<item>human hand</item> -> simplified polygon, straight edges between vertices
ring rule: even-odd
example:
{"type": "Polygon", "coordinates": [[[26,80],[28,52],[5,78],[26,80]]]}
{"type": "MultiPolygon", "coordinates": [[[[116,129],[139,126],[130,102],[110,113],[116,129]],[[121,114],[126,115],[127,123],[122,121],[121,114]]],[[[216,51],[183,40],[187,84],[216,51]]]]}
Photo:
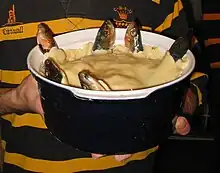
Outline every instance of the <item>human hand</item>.
{"type": "Polygon", "coordinates": [[[195,93],[193,92],[191,88],[189,88],[186,93],[184,100],[183,107],[183,113],[186,113],[190,115],[194,115],[193,114],[195,111],[197,107],[198,103],[197,97],[195,93]]]}
{"type": "Polygon", "coordinates": [[[173,125],[175,129],[174,133],[181,135],[186,135],[190,132],[191,128],[191,127],[188,121],[185,117],[181,116],[175,116],[173,120],[173,125]]]}
{"type": "MultiPolygon", "coordinates": [[[[193,116],[194,113],[197,107],[198,103],[197,96],[193,91],[191,88],[189,88],[186,93],[185,95],[182,110],[183,108],[182,112],[185,114],[189,114],[187,115],[193,116]]],[[[190,132],[191,128],[189,121],[183,116],[176,115],[173,120],[173,125],[175,130],[174,133],[176,133],[180,135],[186,135],[190,132]]]]}
{"type": "MultiPolygon", "coordinates": [[[[126,154],[122,155],[114,155],[115,160],[120,162],[123,161],[124,161],[132,156],[132,154],[126,154]]],[[[104,156],[105,155],[92,153],[91,155],[93,159],[98,159],[104,156]]]]}
{"type": "Polygon", "coordinates": [[[16,89],[16,95],[19,101],[18,102],[18,108],[23,111],[38,113],[42,115],[44,114],[41,103],[40,98],[40,96],[38,90],[37,82],[32,75],[30,75],[26,77],[22,82],[16,89]]]}

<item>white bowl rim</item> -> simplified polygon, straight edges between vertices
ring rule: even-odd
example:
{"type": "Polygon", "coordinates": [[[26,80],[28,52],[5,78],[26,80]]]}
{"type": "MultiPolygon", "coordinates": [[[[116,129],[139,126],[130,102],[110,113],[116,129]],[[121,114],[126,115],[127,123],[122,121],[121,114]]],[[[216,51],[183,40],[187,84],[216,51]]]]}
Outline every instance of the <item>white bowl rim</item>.
{"type": "MultiPolygon", "coordinates": [[[[39,74],[39,73],[32,65],[33,54],[37,52],[39,53],[40,51],[38,46],[36,45],[29,53],[27,59],[27,65],[32,74],[45,82],[58,87],[61,88],[66,89],[72,92],[75,97],[84,100],[97,100],[95,99],[102,100],[122,100],[139,99],[147,97],[150,94],[155,91],[172,85],[177,83],[181,81],[191,74],[194,69],[195,65],[195,60],[194,56],[190,50],[187,51],[187,57],[188,55],[190,61],[188,69],[185,73],[178,78],[172,81],[155,86],[147,88],[133,90],[113,91],[101,91],[87,90],[80,88],[65,85],[54,82],[46,78],[39,74]]],[[[84,36],[85,39],[89,34],[93,34],[94,39],[99,28],[92,28],[90,29],[80,30],[74,31],[56,36],[55,39],[60,47],[62,48],[62,45],[66,45],[70,43],[66,42],[65,41],[65,40],[76,37],[78,35],[84,36]]],[[[157,39],[165,40],[171,45],[174,41],[174,40],[165,36],[151,32],[145,31],[141,31],[142,39],[146,37],[144,36],[159,38],[157,39]]],[[[125,32],[125,28],[116,28],[116,42],[117,40],[117,32],[121,33],[125,32]]],[[[143,40],[143,44],[147,44],[149,43],[145,43],[143,40]]],[[[169,48],[169,45],[165,45],[168,46],[169,48]]]]}

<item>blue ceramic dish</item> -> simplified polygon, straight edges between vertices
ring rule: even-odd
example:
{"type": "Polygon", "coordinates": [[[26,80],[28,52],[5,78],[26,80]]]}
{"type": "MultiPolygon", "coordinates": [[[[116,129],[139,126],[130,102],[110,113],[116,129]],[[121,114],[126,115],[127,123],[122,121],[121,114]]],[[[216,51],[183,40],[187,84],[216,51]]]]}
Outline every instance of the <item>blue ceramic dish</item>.
{"type": "MultiPolygon", "coordinates": [[[[81,150],[97,153],[111,154],[120,153],[132,153],[144,150],[155,146],[167,137],[171,124],[172,117],[179,107],[185,85],[185,81],[195,67],[195,61],[194,57],[190,51],[186,52],[189,59],[187,66],[180,77],[173,81],[149,88],[130,91],[93,91],[64,85],[51,81],[40,75],[39,71],[40,65],[44,58],[37,45],[29,53],[27,62],[29,69],[38,82],[43,108],[45,112],[45,122],[51,132],[59,139],[65,143],[81,150]]],[[[88,29],[60,35],[55,38],[60,48],[76,48],[89,41],[94,41],[98,29],[88,29]]],[[[174,40],[163,36],[148,32],[141,31],[143,43],[161,47],[163,49],[169,49],[174,40]]],[[[125,31],[124,29],[116,29],[116,43],[122,42],[125,31]]]]}

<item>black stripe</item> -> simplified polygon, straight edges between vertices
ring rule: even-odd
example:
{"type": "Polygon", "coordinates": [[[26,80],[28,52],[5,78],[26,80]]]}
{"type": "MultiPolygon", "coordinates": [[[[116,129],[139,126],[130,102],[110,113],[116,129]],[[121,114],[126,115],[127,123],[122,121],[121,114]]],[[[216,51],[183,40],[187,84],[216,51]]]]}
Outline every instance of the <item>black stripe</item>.
{"type": "Polygon", "coordinates": [[[10,84],[4,83],[0,81],[0,88],[14,88],[18,86],[17,84],[10,84]]]}
{"type": "Polygon", "coordinates": [[[194,71],[199,72],[205,73],[206,74],[209,70],[210,68],[209,63],[209,59],[205,56],[203,52],[204,48],[204,46],[203,41],[198,40],[200,41],[193,45],[193,47],[191,49],[191,50],[194,55],[196,59],[196,63],[194,71]]]}
{"type": "Polygon", "coordinates": [[[194,14],[193,7],[190,1],[188,0],[186,1],[182,1],[184,7],[184,11],[186,15],[186,17],[190,27],[194,27],[195,23],[196,23],[194,14]]]}
{"type": "Polygon", "coordinates": [[[66,145],[62,143],[54,137],[51,134],[48,130],[44,129],[40,129],[26,126],[17,128],[13,127],[11,127],[11,125],[8,121],[4,120],[2,122],[2,139],[6,141],[7,145],[6,150],[11,153],[17,153],[25,155],[34,158],[38,159],[42,159],[54,161],[65,160],[77,158],[87,157],[91,157],[90,153],[83,152],[66,145]]]}
{"type": "Polygon", "coordinates": [[[34,38],[30,38],[28,39],[20,40],[8,41],[4,41],[0,43],[1,56],[0,61],[0,69],[7,70],[26,70],[27,68],[27,56],[29,52],[36,44],[36,39],[34,38]]]}
{"type": "MultiPolygon", "coordinates": [[[[5,70],[15,70],[13,71],[20,70],[27,70],[27,57],[29,52],[33,47],[37,45],[35,36],[34,38],[29,38],[18,40],[13,40],[0,42],[0,51],[1,49],[0,56],[0,69],[5,70]]],[[[55,34],[55,36],[58,35],[60,34],[55,34]]]]}
{"type": "Polygon", "coordinates": [[[216,21],[202,21],[200,28],[199,28],[203,38],[205,39],[212,38],[220,37],[220,20],[216,21]]]}
{"type": "Polygon", "coordinates": [[[3,172],[1,173],[35,173],[31,171],[27,171],[17,166],[11,164],[5,163],[4,162],[3,168],[3,172]]]}
{"type": "Polygon", "coordinates": [[[33,1],[20,0],[18,1],[14,1],[7,3],[6,7],[0,10],[0,15],[1,17],[0,22],[0,26],[5,25],[3,24],[7,23],[8,17],[8,11],[12,9],[12,5],[14,5],[15,9],[16,21],[18,22],[22,22],[23,24],[31,22],[37,22],[47,20],[52,20],[61,18],[65,17],[65,12],[61,5],[60,4],[59,0],[46,0],[48,1],[43,0],[33,1]]]}
{"type": "Polygon", "coordinates": [[[68,7],[70,0],[59,0],[62,5],[64,10],[65,10],[65,12],[68,7]]]}
{"type": "Polygon", "coordinates": [[[85,16],[92,19],[97,19],[104,20],[108,18],[112,18],[120,20],[118,14],[114,9],[115,7],[126,5],[126,7],[132,10],[132,14],[128,14],[128,21],[129,21],[136,17],[141,21],[142,25],[149,26],[153,28],[155,28],[159,26],[164,21],[167,16],[168,15],[173,12],[174,8],[174,3],[178,1],[176,0],[162,1],[159,5],[149,0],[140,0],[132,1],[122,0],[118,1],[114,0],[110,1],[96,0],[97,1],[87,0],[83,1],[83,3],[79,0],[75,0],[73,1],[69,1],[69,2],[66,8],[67,8],[67,15],[68,17],[77,16],[85,16]],[[97,9],[97,7],[102,7],[97,10],[93,9],[97,9]]]}
{"type": "Polygon", "coordinates": [[[220,54],[218,53],[220,49],[220,44],[217,44],[209,46],[205,49],[205,53],[206,59],[207,57],[212,64],[212,62],[216,62],[220,61],[220,54]]]}
{"type": "Polygon", "coordinates": [[[160,34],[162,34],[169,37],[174,39],[181,36],[186,36],[186,35],[188,31],[188,24],[186,19],[185,12],[182,10],[179,14],[179,16],[175,19],[174,19],[172,23],[172,27],[170,28],[169,28],[162,33],[160,34]]]}
{"type": "Polygon", "coordinates": [[[219,13],[220,11],[220,1],[218,0],[203,0],[202,3],[203,1],[202,7],[203,5],[203,14],[206,13],[219,13]]]}
{"type": "Polygon", "coordinates": [[[9,3],[11,2],[7,0],[1,0],[0,7],[0,17],[1,15],[0,20],[0,27],[6,23],[7,23],[8,15],[8,9],[9,11],[11,7],[9,6],[13,5],[9,3]]]}

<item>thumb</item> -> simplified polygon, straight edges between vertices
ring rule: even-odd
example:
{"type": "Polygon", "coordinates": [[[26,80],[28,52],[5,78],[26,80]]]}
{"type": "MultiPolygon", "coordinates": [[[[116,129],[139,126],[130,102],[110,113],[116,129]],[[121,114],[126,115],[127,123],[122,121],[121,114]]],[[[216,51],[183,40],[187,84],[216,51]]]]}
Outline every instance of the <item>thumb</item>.
{"type": "Polygon", "coordinates": [[[190,131],[191,128],[189,123],[187,119],[184,117],[178,117],[176,121],[175,128],[176,128],[176,132],[181,135],[187,135],[190,131]]]}

